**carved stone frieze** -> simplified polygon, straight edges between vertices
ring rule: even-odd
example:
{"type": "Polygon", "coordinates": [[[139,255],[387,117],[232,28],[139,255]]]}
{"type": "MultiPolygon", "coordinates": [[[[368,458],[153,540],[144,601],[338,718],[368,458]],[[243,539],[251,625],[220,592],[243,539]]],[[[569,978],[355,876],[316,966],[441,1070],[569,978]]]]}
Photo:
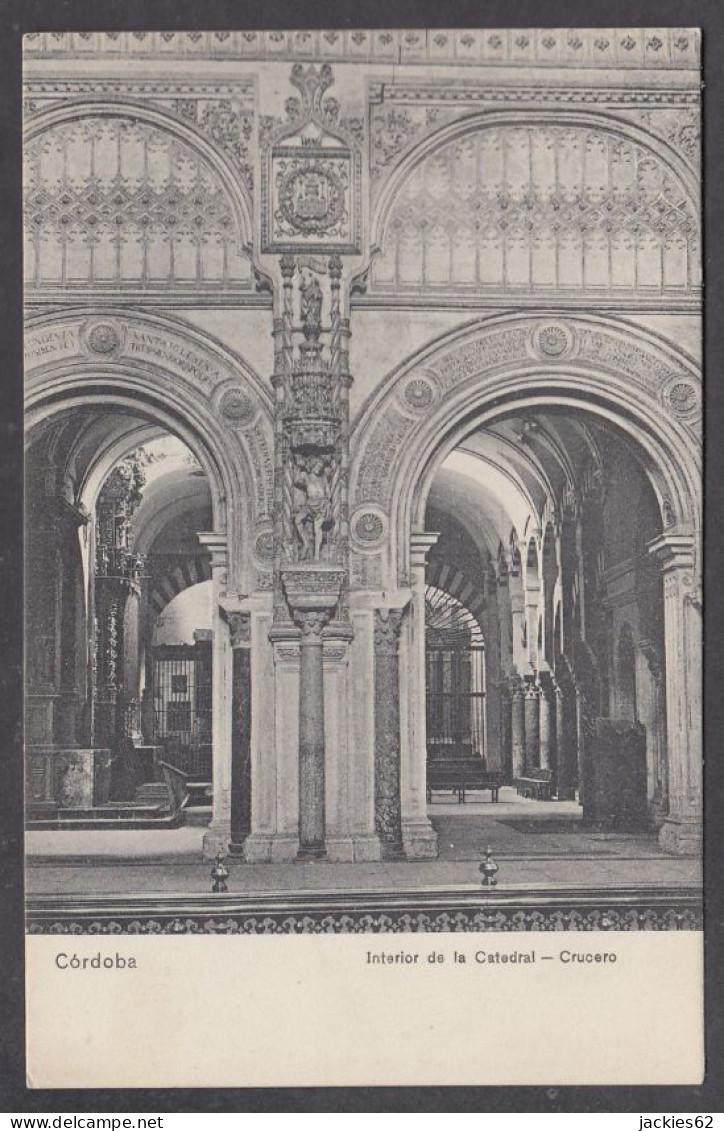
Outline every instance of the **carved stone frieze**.
{"type": "Polygon", "coordinates": [[[522,63],[561,68],[585,65],[591,69],[697,70],[699,65],[700,31],[687,28],[545,28],[534,29],[442,28],[434,30],[399,28],[366,30],[348,29],[169,31],[30,32],[24,36],[24,50],[29,57],[82,58],[92,52],[113,60],[121,54],[133,57],[155,57],[160,53],[167,58],[247,61],[288,59],[383,63],[397,65],[454,62],[458,67],[475,69],[486,63],[495,65],[522,63]]]}

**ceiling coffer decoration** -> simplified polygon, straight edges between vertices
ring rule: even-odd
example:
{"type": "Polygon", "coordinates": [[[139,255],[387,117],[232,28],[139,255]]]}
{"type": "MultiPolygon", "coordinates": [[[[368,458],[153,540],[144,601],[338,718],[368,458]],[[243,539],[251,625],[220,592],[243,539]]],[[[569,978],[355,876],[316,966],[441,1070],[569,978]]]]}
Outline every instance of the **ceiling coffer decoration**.
{"type": "Polygon", "coordinates": [[[318,69],[297,64],[292,68],[291,81],[302,97],[288,97],[285,106],[287,120],[268,138],[262,164],[262,235],[264,253],[289,253],[305,249],[331,253],[358,253],[360,249],[360,153],[356,141],[339,123],[339,102],[324,95],[334,80],[331,66],[325,65],[318,69]]]}

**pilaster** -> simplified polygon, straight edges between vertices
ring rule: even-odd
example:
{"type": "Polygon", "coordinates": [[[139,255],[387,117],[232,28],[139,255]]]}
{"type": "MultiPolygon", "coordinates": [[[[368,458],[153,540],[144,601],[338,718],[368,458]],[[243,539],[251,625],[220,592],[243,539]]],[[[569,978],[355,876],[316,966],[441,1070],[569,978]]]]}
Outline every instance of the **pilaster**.
{"type": "Polygon", "coordinates": [[[660,564],[664,588],[665,670],[669,804],[668,813],[659,834],[659,842],[665,850],[678,854],[700,853],[702,843],[702,665],[701,587],[697,580],[695,542],[691,535],[665,534],[649,545],[649,550],[660,564]]]}

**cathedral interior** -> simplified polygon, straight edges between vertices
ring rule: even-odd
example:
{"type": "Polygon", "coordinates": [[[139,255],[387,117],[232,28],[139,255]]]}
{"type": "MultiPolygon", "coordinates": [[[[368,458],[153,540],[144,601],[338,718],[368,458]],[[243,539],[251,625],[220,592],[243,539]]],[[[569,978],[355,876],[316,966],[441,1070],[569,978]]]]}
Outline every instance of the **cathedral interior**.
{"type": "Polygon", "coordinates": [[[699,48],[697,33],[673,28],[633,31],[363,32],[36,33],[25,37],[26,563],[25,757],[28,890],[39,894],[206,890],[210,863],[231,874],[228,885],[263,890],[479,883],[478,867],[488,847],[505,881],[539,886],[697,883],[702,834],[699,48]]]}

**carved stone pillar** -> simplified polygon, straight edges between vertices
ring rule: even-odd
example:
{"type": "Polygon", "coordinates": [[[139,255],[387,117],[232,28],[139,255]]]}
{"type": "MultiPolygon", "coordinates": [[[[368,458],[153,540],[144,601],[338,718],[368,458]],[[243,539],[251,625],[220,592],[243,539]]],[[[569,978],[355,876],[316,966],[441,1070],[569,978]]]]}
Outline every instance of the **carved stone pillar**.
{"type": "Polygon", "coordinates": [[[231,839],[231,734],[232,704],[231,649],[228,627],[222,614],[221,599],[227,590],[227,535],[214,533],[202,533],[197,535],[199,542],[209,550],[211,557],[212,587],[212,621],[213,635],[212,658],[212,775],[213,781],[212,822],[203,840],[204,859],[213,859],[219,850],[226,853],[231,839]]]}
{"type": "Polygon", "coordinates": [[[331,615],[330,611],[317,609],[295,610],[294,618],[301,631],[300,650],[299,782],[299,858],[318,858],[326,855],[325,838],[325,753],[323,663],[323,629],[331,615]]]}
{"type": "Polygon", "coordinates": [[[299,721],[299,859],[319,858],[326,855],[325,788],[325,721],[324,698],[323,631],[333,615],[346,574],[342,569],[318,564],[287,566],[282,572],[284,590],[295,621],[300,630],[299,721]]]}
{"type": "Polygon", "coordinates": [[[510,693],[511,705],[511,738],[512,760],[512,775],[515,780],[525,775],[525,701],[524,686],[522,680],[518,676],[511,678],[511,689],[510,693]]]}
{"type": "Polygon", "coordinates": [[[660,845],[668,851],[683,854],[700,852],[702,843],[702,668],[701,594],[695,579],[694,539],[683,535],[665,534],[648,547],[661,565],[664,589],[665,662],[669,800],[669,812],[659,834],[660,845]]]}
{"type": "Polygon", "coordinates": [[[554,718],[553,706],[548,685],[542,685],[540,689],[539,708],[539,734],[540,768],[554,769],[554,718]]]}
{"type": "Polygon", "coordinates": [[[509,781],[514,777],[512,765],[512,729],[511,725],[512,705],[509,685],[507,680],[503,678],[499,682],[496,690],[499,696],[500,714],[501,768],[506,780],[509,781]]]}
{"type": "Polygon", "coordinates": [[[555,720],[556,792],[559,799],[570,799],[572,784],[570,780],[569,768],[567,764],[564,733],[565,723],[564,697],[562,688],[556,680],[553,685],[553,707],[555,720]]]}
{"type": "Polygon", "coordinates": [[[651,799],[651,817],[655,826],[660,827],[668,812],[668,769],[666,757],[664,667],[663,660],[659,649],[653,641],[645,639],[639,641],[639,648],[648,666],[651,685],[651,723],[649,730],[653,756],[652,760],[653,792],[651,799]]]}
{"type": "Polygon", "coordinates": [[[403,614],[400,610],[380,609],[375,612],[374,640],[375,646],[375,830],[380,840],[383,859],[400,858],[403,849],[401,815],[400,778],[399,640],[403,614]]]}
{"type": "Polygon", "coordinates": [[[401,725],[401,796],[403,848],[406,856],[412,859],[437,857],[437,836],[427,816],[426,776],[427,772],[426,711],[425,607],[425,570],[428,553],[439,537],[438,533],[412,532],[410,544],[410,566],[412,598],[410,613],[405,619],[402,641],[404,656],[401,670],[406,676],[401,705],[404,715],[401,725]]]}
{"type": "Polygon", "coordinates": [[[242,856],[243,844],[251,829],[251,620],[249,612],[227,612],[232,653],[232,710],[231,733],[231,772],[230,851],[232,855],[242,856]]]}
{"type": "Polygon", "coordinates": [[[526,771],[538,768],[540,756],[540,690],[533,681],[527,681],[524,698],[525,728],[525,767],[526,771]]]}

